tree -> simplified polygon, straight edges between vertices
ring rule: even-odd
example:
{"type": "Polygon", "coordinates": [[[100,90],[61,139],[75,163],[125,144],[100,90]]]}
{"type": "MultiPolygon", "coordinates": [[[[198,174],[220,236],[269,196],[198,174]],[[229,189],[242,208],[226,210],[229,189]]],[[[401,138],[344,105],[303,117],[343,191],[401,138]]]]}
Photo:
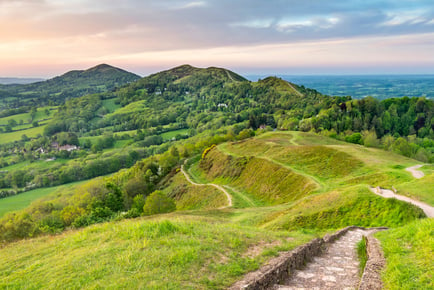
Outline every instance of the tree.
{"type": "Polygon", "coordinates": [[[145,206],[144,204],[143,211],[144,215],[150,215],[155,214],[172,212],[172,211],[176,210],[176,205],[173,199],[172,199],[168,197],[160,191],[158,190],[156,191],[155,191],[149,196],[146,199],[145,206]]]}
{"type": "Polygon", "coordinates": [[[364,132],[363,141],[364,146],[369,147],[379,147],[379,143],[380,144],[375,131],[367,131],[369,132],[364,132]]]}
{"type": "Polygon", "coordinates": [[[9,119],[8,121],[8,125],[12,128],[16,126],[17,124],[16,120],[14,119],[9,119]]]}

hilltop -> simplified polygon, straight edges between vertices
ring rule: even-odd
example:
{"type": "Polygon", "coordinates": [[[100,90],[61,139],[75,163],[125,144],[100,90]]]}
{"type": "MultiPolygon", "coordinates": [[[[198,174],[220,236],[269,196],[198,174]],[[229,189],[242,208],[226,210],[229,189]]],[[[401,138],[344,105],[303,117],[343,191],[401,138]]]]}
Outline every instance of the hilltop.
{"type": "Polygon", "coordinates": [[[63,104],[67,99],[76,98],[88,94],[99,93],[108,91],[134,81],[138,80],[140,76],[106,64],[101,64],[86,70],[74,70],[48,80],[30,83],[31,84],[14,84],[1,86],[0,97],[0,108],[16,108],[22,106],[38,106],[63,104]]]}

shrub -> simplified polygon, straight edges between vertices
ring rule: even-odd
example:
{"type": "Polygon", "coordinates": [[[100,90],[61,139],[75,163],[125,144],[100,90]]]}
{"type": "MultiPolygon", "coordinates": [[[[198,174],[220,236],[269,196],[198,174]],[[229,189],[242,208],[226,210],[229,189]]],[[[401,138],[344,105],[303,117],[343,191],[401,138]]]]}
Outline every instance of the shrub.
{"type": "Polygon", "coordinates": [[[174,200],[168,197],[160,191],[158,190],[152,193],[149,197],[147,197],[143,210],[144,215],[149,215],[163,213],[167,213],[176,210],[176,205],[174,200]]]}
{"type": "Polygon", "coordinates": [[[212,145],[204,150],[202,154],[201,158],[204,159],[210,150],[211,150],[215,147],[217,146],[214,144],[212,144],[212,145]]]}

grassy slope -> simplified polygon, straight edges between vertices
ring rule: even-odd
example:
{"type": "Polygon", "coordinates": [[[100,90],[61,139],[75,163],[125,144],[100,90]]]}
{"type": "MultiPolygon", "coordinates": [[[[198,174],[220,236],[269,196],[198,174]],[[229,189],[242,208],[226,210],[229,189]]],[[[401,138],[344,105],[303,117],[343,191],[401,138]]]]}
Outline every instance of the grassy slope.
{"type": "Polygon", "coordinates": [[[386,268],[383,272],[382,277],[386,289],[434,289],[434,261],[433,257],[434,249],[434,218],[414,222],[400,228],[377,233],[376,236],[381,242],[382,246],[387,262],[386,268]]]}
{"type": "Polygon", "coordinates": [[[0,134],[0,144],[4,144],[16,141],[20,141],[22,136],[22,135],[26,135],[27,137],[32,138],[36,137],[38,135],[43,135],[43,130],[44,132],[45,125],[42,125],[38,127],[33,127],[28,129],[17,131],[16,131],[5,133],[0,134]]]}
{"type": "Polygon", "coordinates": [[[177,211],[179,210],[215,209],[227,205],[227,199],[223,192],[212,186],[198,186],[190,184],[185,178],[182,173],[179,172],[168,181],[168,186],[163,189],[163,192],[176,200],[177,211]]]}
{"type": "Polygon", "coordinates": [[[65,288],[103,288],[109,285],[114,288],[131,289],[143,288],[150,289],[202,289],[223,288],[231,284],[242,274],[255,269],[278,250],[288,250],[311,239],[314,235],[297,232],[287,233],[266,231],[255,228],[236,225],[217,218],[203,217],[178,216],[174,214],[119,222],[114,225],[110,223],[98,225],[82,230],[69,232],[62,235],[45,237],[8,245],[0,250],[2,261],[0,265],[0,287],[52,289],[65,288]],[[258,252],[254,250],[259,243],[268,250],[258,252]]]}
{"type": "Polygon", "coordinates": [[[399,194],[406,195],[420,200],[434,207],[434,172],[420,179],[401,184],[396,187],[399,194]]]}
{"type": "MultiPolygon", "coordinates": [[[[35,117],[32,121],[38,121],[46,119],[51,119],[57,110],[57,107],[49,106],[45,107],[43,107],[37,108],[37,111],[35,117]],[[44,113],[46,109],[50,110],[50,114],[48,116],[44,113]]],[[[21,113],[23,114],[18,114],[6,117],[0,118],[0,125],[7,125],[9,120],[15,120],[18,124],[22,119],[23,123],[29,123],[32,118],[30,113],[21,113]]]]}
{"type": "Polygon", "coordinates": [[[276,249],[268,249],[261,255],[252,257],[252,249],[272,248],[289,249],[319,234],[351,224],[370,226],[382,225],[397,226],[405,224],[419,216],[421,211],[400,201],[383,199],[370,193],[366,186],[373,180],[369,175],[377,168],[384,183],[402,179],[407,182],[413,180],[404,170],[404,165],[413,165],[414,161],[392,156],[383,161],[380,154],[376,157],[369,151],[364,153],[363,148],[349,144],[348,151],[342,144],[331,139],[300,133],[272,133],[239,143],[220,146],[208,154],[214,155],[214,174],[204,174],[195,162],[189,169],[190,174],[197,183],[213,181],[233,188],[235,207],[222,210],[207,210],[199,195],[212,203],[220,198],[206,187],[194,187],[188,184],[181,174],[175,175],[166,193],[183,192],[178,200],[179,208],[191,209],[197,205],[198,210],[127,221],[103,224],[53,237],[46,237],[6,245],[0,252],[4,262],[0,268],[0,288],[6,285],[16,288],[24,287],[24,283],[34,288],[95,288],[111,285],[116,288],[186,289],[223,288],[229,285],[244,273],[254,269],[276,252],[276,249]],[[324,145],[328,149],[318,148],[318,154],[331,153],[340,158],[358,161],[356,167],[350,162],[343,162],[348,170],[330,169],[327,173],[315,172],[315,168],[307,165],[315,158],[315,150],[308,151],[307,160],[300,160],[298,165],[284,159],[291,155],[291,149],[302,142],[310,146],[324,145]],[[290,183],[283,187],[274,181],[281,181],[285,175],[294,175],[310,184],[320,186],[294,198],[281,199],[284,193],[291,192],[290,183]],[[244,159],[239,156],[259,148],[268,150],[260,158],[244,159]],[[347,180],[359,178],[361,184],[347,185],[347,180]],[[240,165],[244,170],[239,171],[237,167],[225,167],[224,162],[234,165],[240,165]],[[260,185],[251,182],[253,174],[260,185]],[[254,147],[249,142],[258,142],[254,147]],[[299,227],[303,227],[302,233],[298,232],[299,227]]]}
{"type": "Polygon", "coordinates": [[[217,148],[210,151],[200,165],[207,168],[207,173],[206,178],[210,180],[220,177],[226,178],[228,184],[244,191],[248,192],[258,200],[265,204],[279,204],[298,199],[308,194],[316,188],[316,184],[304,176],[296,173],[287,168],[278,165],[265,159],[257,158],[240,158],[226,155],[217,148]]]}
{"type": "Polygon", "coordinates": [[[53,187],[41,188],[36,189],[5,198],[0,199],[0,217],[9,212],[18,210],[23,209],[30,205],[32,202],[37,200],[45,196],[55,192],[60,192],[67,188],[83,183],[88,181],[81,181],[77,182],[71,183],[65,185],[57,186],[53,187]]]}

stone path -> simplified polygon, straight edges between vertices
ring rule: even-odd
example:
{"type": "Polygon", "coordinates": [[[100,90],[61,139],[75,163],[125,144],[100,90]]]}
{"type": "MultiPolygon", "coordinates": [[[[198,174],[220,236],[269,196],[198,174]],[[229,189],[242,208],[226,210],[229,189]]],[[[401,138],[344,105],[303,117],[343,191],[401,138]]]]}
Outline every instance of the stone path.
{"type": "Polygon", "coordinates": [[[359,262],[356,249],[357,243],[361,240],[363,235],[369,235],[377,230],[368,230],[356,229],[349,231],[339,239],[330,245],[326,251],[321,255],[313,259],[304,269],[298,270],[290,276],[288,280],[282,285],[275,285],[273,289],[286,289],[291,290],[300,289],[357,289],[360,281],[359,268],[359,262]]]}
{"type": "Polygon", "coordinates": [[[216,184],[211,183],[203,184],[196,183],[191,180],[189,176],[185,171],[183,165],[181,167],[181,171],[184,175],[187,181],[192,184],[198,186],[212,186],[218,189],[223,192],[226,196],[228,200],[228,205],[226,206],[220,207],[219,209],[230,207],[233,205],[232,202],[232,198],[230,194],[221,186],[216,184]]]}

